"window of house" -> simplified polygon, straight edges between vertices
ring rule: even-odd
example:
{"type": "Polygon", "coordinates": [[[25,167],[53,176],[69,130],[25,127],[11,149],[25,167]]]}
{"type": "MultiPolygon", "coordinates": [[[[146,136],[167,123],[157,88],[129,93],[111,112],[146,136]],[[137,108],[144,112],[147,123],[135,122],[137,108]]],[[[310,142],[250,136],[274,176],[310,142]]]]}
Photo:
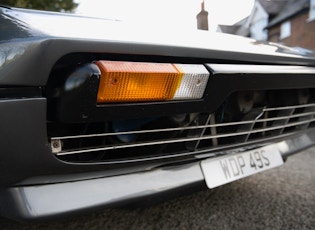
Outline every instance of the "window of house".
{"type": "Polygon", "coordinates": [[[290,21],[285,21],[287,22],[283,22],[281,25],[280,32],[280,39],[283,39],[289,37],[291,34],[291,25],[290,21]]]}
{"type": "Polygon", "coordinates": [[[315,0],[310,0],[310,4],[309,19],[307,20],[314,20],[315,18],[315,0]]]}

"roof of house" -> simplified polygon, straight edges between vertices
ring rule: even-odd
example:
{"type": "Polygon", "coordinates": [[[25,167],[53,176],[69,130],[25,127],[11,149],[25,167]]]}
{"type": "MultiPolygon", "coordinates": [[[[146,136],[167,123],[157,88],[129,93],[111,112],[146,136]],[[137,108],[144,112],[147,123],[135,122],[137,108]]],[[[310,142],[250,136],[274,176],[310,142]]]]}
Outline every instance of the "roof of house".
{"type": "Polygon", "coordinates": [[[289,0],[258,0],[259,2],[265,10],[269,15],[275,15],[279,13],[283,7],[287,2],[289,0]]]}
{"type": "MultiPolygon", "coordinates": [[[[279,13],[270,21],[266,28],[269,28],[282,22],[297,14],[305,9],[308,9],[310,5],[309,4],[309,0],[285,0],[286,2],[283,6],[279,13]]],[[[260,1],[262,0],[258,0],[260,1]]]]}
{"type": "MultiPolygon", "coordinates": [[[[310,0],[257,0],[269,15],[269,19],[270,21],[266,28],[266,29],[276,25],[284,21],[306,9],[310,7],[310,0]]],[[[219,25],[222,32],[230,34],[234,34],[244,36],[249,36],[249,29],[245,25],[247,19],[248,21],[248,17],[247,17],[233,25],[219,25]]]]}
{"type": "Polygon", "coordinates": [[[249,18],[247,17],[238,22],[233,25],[218,25],[223,33],[233,34],[242,36],[246,36],[245,37],[249,35],[249,28],[244,27],[246,20],[249,18]]]}

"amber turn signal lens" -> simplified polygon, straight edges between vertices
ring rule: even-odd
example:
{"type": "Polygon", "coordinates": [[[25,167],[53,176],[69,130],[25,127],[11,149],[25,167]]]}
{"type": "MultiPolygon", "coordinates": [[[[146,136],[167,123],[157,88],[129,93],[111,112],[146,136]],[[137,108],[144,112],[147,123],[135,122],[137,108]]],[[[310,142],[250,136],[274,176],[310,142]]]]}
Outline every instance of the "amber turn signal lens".
{"type": "Polygon", "coordinates": [[[101,72],[101,76],[97,98],[97,103],[109,103],[132,102],[159,101],[172,100],[201,98],[204,92],[205,86],[206,86],[209,74],[203,65],[180,65],[164,63],[123,62],[117,61],[97,61],[96,64],[99,68],[101,72]]]}
{"type": "Polygon", "coordinates": [[[96,63],[101,71],[101,77],[97,100],[99,103],[110,102],[125,102],[148,101],[152,101],[167,100],[172,98],[180,84],[183,74],[179,73],[171,64],[125,62],[98,61],[96,63]]]}

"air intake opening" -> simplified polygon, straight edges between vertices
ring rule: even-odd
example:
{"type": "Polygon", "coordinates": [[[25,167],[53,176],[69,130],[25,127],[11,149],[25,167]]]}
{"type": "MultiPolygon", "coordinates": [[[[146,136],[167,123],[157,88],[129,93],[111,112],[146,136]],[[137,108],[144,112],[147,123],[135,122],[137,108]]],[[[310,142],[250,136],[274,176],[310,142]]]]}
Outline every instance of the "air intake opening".
{"type": "Polygon", "coordinates": [[[315,118],[315,105],[314,90],[308,89],[300,89],[296,90],[245,91],[232,93],[215,112],[188,113],[169,116],[159,116],[158,111],[156,116],[139,119],[114,120],[103,122],[68,124],[53,122],[48,122],[48,133],[50,140],[52,152],[59,159],[70,162],[84,162],[88,163],[107,162],[141,161],[160,158],[174,158],[184,156],[194,158],[200,154],[221,152],[225,150],[246,146],[255,146],[274,141],[297,133],[314,126],[315,118]]]}

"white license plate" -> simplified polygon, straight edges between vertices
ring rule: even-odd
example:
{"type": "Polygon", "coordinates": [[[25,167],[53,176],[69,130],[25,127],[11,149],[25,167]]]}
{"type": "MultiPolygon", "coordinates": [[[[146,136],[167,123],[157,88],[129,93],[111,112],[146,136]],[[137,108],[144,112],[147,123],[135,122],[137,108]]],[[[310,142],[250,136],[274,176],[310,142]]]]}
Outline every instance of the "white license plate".
{"type": "Polygon", "coordinates": [[[249,176],[272,168],[279,166],[283,164],[283,159],[278,149],[271,146],[266,146],[258,149],[237,154],[222,156],[224,157],[206,159],[201,162],[201,166],[205,179],[206,183],[209,188],[214,188],[227,183],[249,176]]]}

